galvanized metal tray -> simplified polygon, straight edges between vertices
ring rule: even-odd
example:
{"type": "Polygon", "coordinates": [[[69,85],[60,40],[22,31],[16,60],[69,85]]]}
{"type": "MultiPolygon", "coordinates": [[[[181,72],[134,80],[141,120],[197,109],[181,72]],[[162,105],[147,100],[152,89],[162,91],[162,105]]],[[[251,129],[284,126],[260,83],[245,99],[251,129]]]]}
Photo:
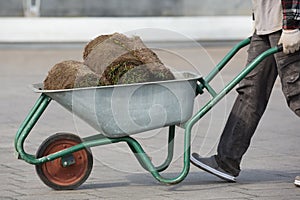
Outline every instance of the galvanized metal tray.
{"type": "Polygon", "coordinates": [[[167,126],[179,124],[187,121],[192,116],[194,101],[196,93],[197,80],[201,78],[199,75],[189,72],[174,72],[175,80],[152,82],[119,85],[95,87],[81,88],[58,90],[43,90],[43,84],[33,84],[33,90],[38,93],[43,93],[50,97],[68,110],[73,113],[101,133],[108,137],[121,137],[167,126]]]}

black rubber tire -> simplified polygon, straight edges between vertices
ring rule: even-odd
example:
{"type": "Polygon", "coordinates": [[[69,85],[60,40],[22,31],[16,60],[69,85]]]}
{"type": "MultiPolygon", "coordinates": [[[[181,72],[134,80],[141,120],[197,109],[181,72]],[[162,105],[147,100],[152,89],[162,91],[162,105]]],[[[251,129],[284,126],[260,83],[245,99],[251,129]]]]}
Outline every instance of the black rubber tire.
{"type": "MultiPolygon", "coordinates": [[[[55,190],[68,190],[75,189],[85,182],[89,176],[91,172],[93,165],[93,159],[92,154],[90,148],[85,148],[72,154],[75,160],[75,164],[65,167],[62,166],[61,162],[61,158],[56,159],[36,166],[36,172],[39,177],[46,185],[55,190]]],[[[76,135],[68,133],[56,133],[45,140],[40,146],[35,157],[39,158],[50,154],[69,147],[82,143],[81,138],[76,135]]]]}

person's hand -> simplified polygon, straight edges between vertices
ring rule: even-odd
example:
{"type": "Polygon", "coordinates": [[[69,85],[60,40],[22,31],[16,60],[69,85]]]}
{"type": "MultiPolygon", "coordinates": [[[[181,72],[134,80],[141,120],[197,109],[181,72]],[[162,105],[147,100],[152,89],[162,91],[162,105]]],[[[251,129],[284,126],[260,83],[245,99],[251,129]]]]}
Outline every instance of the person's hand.
{"type": "Polygon", "coordinates": [[[282,44],[283,46],[283,52],[287,54],[290,53],[294,53],[294,52],[299,50],[300,46],[300,33],[299,29],[294,29],[296,30],[283,30],[281,37],[278,44],[282,44]]]}

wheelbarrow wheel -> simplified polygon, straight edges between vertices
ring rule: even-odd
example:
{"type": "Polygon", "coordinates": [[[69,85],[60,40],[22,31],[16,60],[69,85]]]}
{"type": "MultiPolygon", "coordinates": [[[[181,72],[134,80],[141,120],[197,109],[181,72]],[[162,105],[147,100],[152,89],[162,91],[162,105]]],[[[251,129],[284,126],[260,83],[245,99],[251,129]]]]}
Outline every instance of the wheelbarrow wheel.
{"type": "MultiPolygon", "coordinates": [[[[48,186],[56,190],[67,190],[74,189],[78,187],[83,183],[84,183],[89,176],[91,172],[93,164],[93,159],[92,154],[90,148],[85,148],[81,150],[54,160],[36,166],[36,171],[40,179],[48,186]]],[[[59,151],[81,143],[82,142],[81,138],[73,134],[67,133],[56,133],[45,140],[40,146],[36,154],[37,158],[39,158],[59,151]]]]}

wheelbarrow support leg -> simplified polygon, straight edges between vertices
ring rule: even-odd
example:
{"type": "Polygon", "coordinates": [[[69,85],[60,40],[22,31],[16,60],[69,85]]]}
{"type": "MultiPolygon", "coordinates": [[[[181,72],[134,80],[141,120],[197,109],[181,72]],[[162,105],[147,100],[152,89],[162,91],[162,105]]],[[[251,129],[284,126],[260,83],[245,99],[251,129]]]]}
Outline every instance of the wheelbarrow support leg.
{"type": "Polygon", "coordinates": [[[169,128],[168,147],[168,152],[167,157],[164,163],[163,162],[160,166],[156,167],[157,171],[160,172],[165,170],[166,169],[167,169],[171,162],[173,158],[174,146],[175,129],[175,125],[171,126],[169,128]]]}
{"type": "MultiPolygon", "coordinates": [[[[163,171],[168,168],[173,158],[174,146],[175,129],[175,125],[169,127],[168,147],[167,157],[163,163],[159,166],[155,167],[155,169],[159,172],[163,171]]],[[[142,147],[138,147],[139,145],[135,144],[138,142],[131,138],[129,139],[125,139],[125,140],[132,151],[141,165],[145,170],[149,171],[149,165],[146,164],[145,160],[143,160],[141,154],[144,153],[145,153],[148,158],[149,158],[145,152],[140,148],[142,147]]]]}
{"type": "MultiPolygon", "coordinates": [[[[130,137],[125,137],[121,139],[126,142],[128,142],[127,143],[135,155],[140,164],[148,171],[150,172],[155,179],[162,183],[167,184],[176,184],[184,180],[187,175],[189,171],[190,165],[189,156],[190,158],[191,131],[192,125],[188,126],[185,131],[184,142],[184,156],[183,160],[184,164],[183,168],[181,172],[177,177],[173,178],[166,178],[162,177],[159,173],[159,171],[163,171],[166,167],[167,168],[170,163],[172,159],[172,158],[169,153],[167,158],[166,160],[161,166],[157,167],[154,166],[149,158],[139,143],[134,139],[130,137]]],[[[170,130],[171,134],[174,130],[175,133],[175,127],[174,127],[170,130]]],[[[172,156],[173,154],[173,144],[168,148],[172,148],[172,156]]]]}
{"type": "Polygon", "coordinates": [[[15,139],[14,143],[16,152],[19,159],[22,159],[29,163],[34,164],[35,160],[36,162],[35,156],[28,154],[24,151],[24,142],[29,133],[47,107],[51,100],[52,99],[44,94],[41,94],[41,95],[33,107],[24,121],[21,125],[15,137],[15,139]]]}

